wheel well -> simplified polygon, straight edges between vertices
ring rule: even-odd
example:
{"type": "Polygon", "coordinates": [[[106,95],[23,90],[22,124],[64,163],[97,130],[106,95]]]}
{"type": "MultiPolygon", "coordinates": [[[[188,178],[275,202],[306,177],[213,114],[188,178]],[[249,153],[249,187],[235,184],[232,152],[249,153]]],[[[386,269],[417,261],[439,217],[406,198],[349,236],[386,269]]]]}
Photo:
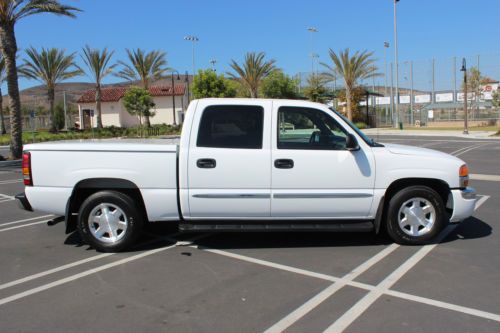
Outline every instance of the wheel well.
{"type": "Polygon", "coordinates": [[[433,189],[440,195],[442,199],[444,204],[446,204],[450,190],[450,188],[447,183],[441,180],[437,179],[415,178],[405,178],[397,180],[390,184],[386,191],[385,196],[385,201],[389,202],[393,195],[397,193],[400,189],[411,186],[419,185],[426,186],[433,189]]]}
{"type": "Polygon", "coordinates": [[[147,219],[147,213],[141,193],[138,187],[132,182],[124,179],[106,178],[94,178],[92,179],[86,179],[81,181],[76,184],[67,205],[66,214],[66,233],[70,233],[76,229],[76,225],[78,212],[83,202],[90,196],[95,193],[106,190],[111,190],[120,192],[132,198],[137,205],[137,207],[147,219]]]}
{"type": "MultiPolygon", "coordinates": [[[[386,214],[389,203],[392,197],[401,189],[406,187],[419,185],[426,186],[433,189],[439,194],[442,199],[446,206],[450,192],[450,186],[445,182],[441,180],[437,179],[419,178],[405,178],[403,179],[399,179],[390,184],[390,185],[387,189],[383,198],[383,204],[379,205],[379,210],[382,209],[381,215],[378,213],[379,218],[376,219],[375,224],[376,232],[378,233],[382,225],[386,224],[381,222],[386,220],[386,214]]],[[[449,212],[451,216],[451,212],[449,212]]]]}

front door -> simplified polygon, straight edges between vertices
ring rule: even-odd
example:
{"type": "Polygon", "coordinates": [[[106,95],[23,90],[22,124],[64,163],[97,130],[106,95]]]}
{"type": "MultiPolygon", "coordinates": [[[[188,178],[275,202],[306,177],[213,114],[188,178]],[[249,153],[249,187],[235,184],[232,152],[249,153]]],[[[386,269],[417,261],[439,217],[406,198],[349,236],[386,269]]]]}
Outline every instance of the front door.
{"type": "Polygon", "coordinates": [[[372,205],[374,182],[374,162],[370,146],[360,142],[361,150],[349,152],[346,148],[346,138],[348,130],[340,126],[340,118],[327,109],[287,106],[285,102],[274,102],[273,107],[273,122],[272,181],[272,216],[278,218],[318,218],[325,219],[332,218],[341,219],[366,218],[372,205]]]}
{"type": "Polygon", "coordinates": [[[270,197],[271,171],[269,167],[271,158],[270,145],[271,103],[266,101],[257,101],[250,105],[229,104],[225,101],[218,105],[200,100],[196,109],[192,129],[200,129],[191,134],[189,147],[188,166],[189,212],[191,219],[203,218],[224,219],[240,219],[265,218],[270,216],[270,197]]]}
{"type": "Polygon", "coordinates": [[[90,129],[91,127],[91,114],[92,110],[87,109],[83,109],[85,110],[82,110],[83,118],[83,125],[82,129],[90,129]]]}

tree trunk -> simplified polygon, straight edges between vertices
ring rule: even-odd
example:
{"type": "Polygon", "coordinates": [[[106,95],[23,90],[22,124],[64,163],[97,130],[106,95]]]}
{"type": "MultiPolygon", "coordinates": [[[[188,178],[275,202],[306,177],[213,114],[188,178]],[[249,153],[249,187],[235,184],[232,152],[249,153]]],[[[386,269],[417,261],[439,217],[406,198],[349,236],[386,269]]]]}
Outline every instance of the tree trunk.
{"type": "Polygon", "coordinates": [[[346,86],[346,97],[347,113],[347,117],[349,121],[352,121],[352,101],[351,90],[350,88],[346,86]]]}
{"type": "MultiPolygon", "coordinates": [[[[150,118],[148,114],[145,114],[144,117],[144,126],[145,124],[146,128],[150,128],[151,126],[150,122],[150,118]]],[[[149,92],[149,88],[148,79],[147,77],[142,79],[143,88],[147,91],[149,92]]]]}
{"type": "Polygon", "coordinates": [[[100,84],[97,84],[96,87],[96,102],[97,120],[97,127],[98,129],[102,129],[103,127],[102,121],[101,102],[101,88],[100,84]]]}
{"type": "Polygon", "coordinates": [[[48,90],[48,96],[49,108],[50,120],[51,124],[50,131],[54,133],[58,131],[57,125],[55,119],[54,109],[55,93],[55,89],[49,87],[48,90]]]}
{"type": "Polygon", "coordinates": [[[22,157],[22,130],[21,107],[18,84],[18,80],[16,60],[17,46],[13,24],[2,24],[0,27],[0,48],[5,58],[5,62],[7,77],[7,83],[9,96],[10,116],[10,125],[11,139],[10,144],[11,158],[18,159],[22,157]]]}
{"type": "Polygon", "coordinates": [[[0,134],[6,134],[6,130],[5,125],[3,111],[3,98],[1,88],[0,91],[0,119],[1,125],[0,130],[0,134]]]}

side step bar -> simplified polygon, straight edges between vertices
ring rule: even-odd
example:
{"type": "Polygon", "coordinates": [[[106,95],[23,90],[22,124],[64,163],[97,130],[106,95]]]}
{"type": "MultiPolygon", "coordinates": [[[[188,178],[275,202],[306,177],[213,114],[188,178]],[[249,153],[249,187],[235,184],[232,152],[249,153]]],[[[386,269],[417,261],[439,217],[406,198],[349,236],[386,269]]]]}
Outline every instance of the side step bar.
{"type": "Polygon", "coordinates": [[[179,231],[213,232],[215,231],[232,232],[261,232],[265,231],[274,232],[282,232],[299,231],[303,232],[310,231],[352,232],[370,232],[375,230],[373,221],[363,221],[361,222],[335,223],[286,223],[274,223],[270,224],[258,223],[241,223],[237,224],[233,223],[215,224],[196,224],[183,222],[179,223],[179,231]]]}

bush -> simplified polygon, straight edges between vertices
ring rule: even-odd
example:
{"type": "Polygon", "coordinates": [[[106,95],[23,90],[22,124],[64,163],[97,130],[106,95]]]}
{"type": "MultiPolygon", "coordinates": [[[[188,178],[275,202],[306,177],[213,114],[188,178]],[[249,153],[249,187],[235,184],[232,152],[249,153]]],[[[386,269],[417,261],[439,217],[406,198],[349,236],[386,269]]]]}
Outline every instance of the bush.
{"type": "Polygon", "coordinates": [[[367,128],[367,124],[363,122],[356,122],[355,125],[357,127],[360,129],[365,129],[367,128]]]}

